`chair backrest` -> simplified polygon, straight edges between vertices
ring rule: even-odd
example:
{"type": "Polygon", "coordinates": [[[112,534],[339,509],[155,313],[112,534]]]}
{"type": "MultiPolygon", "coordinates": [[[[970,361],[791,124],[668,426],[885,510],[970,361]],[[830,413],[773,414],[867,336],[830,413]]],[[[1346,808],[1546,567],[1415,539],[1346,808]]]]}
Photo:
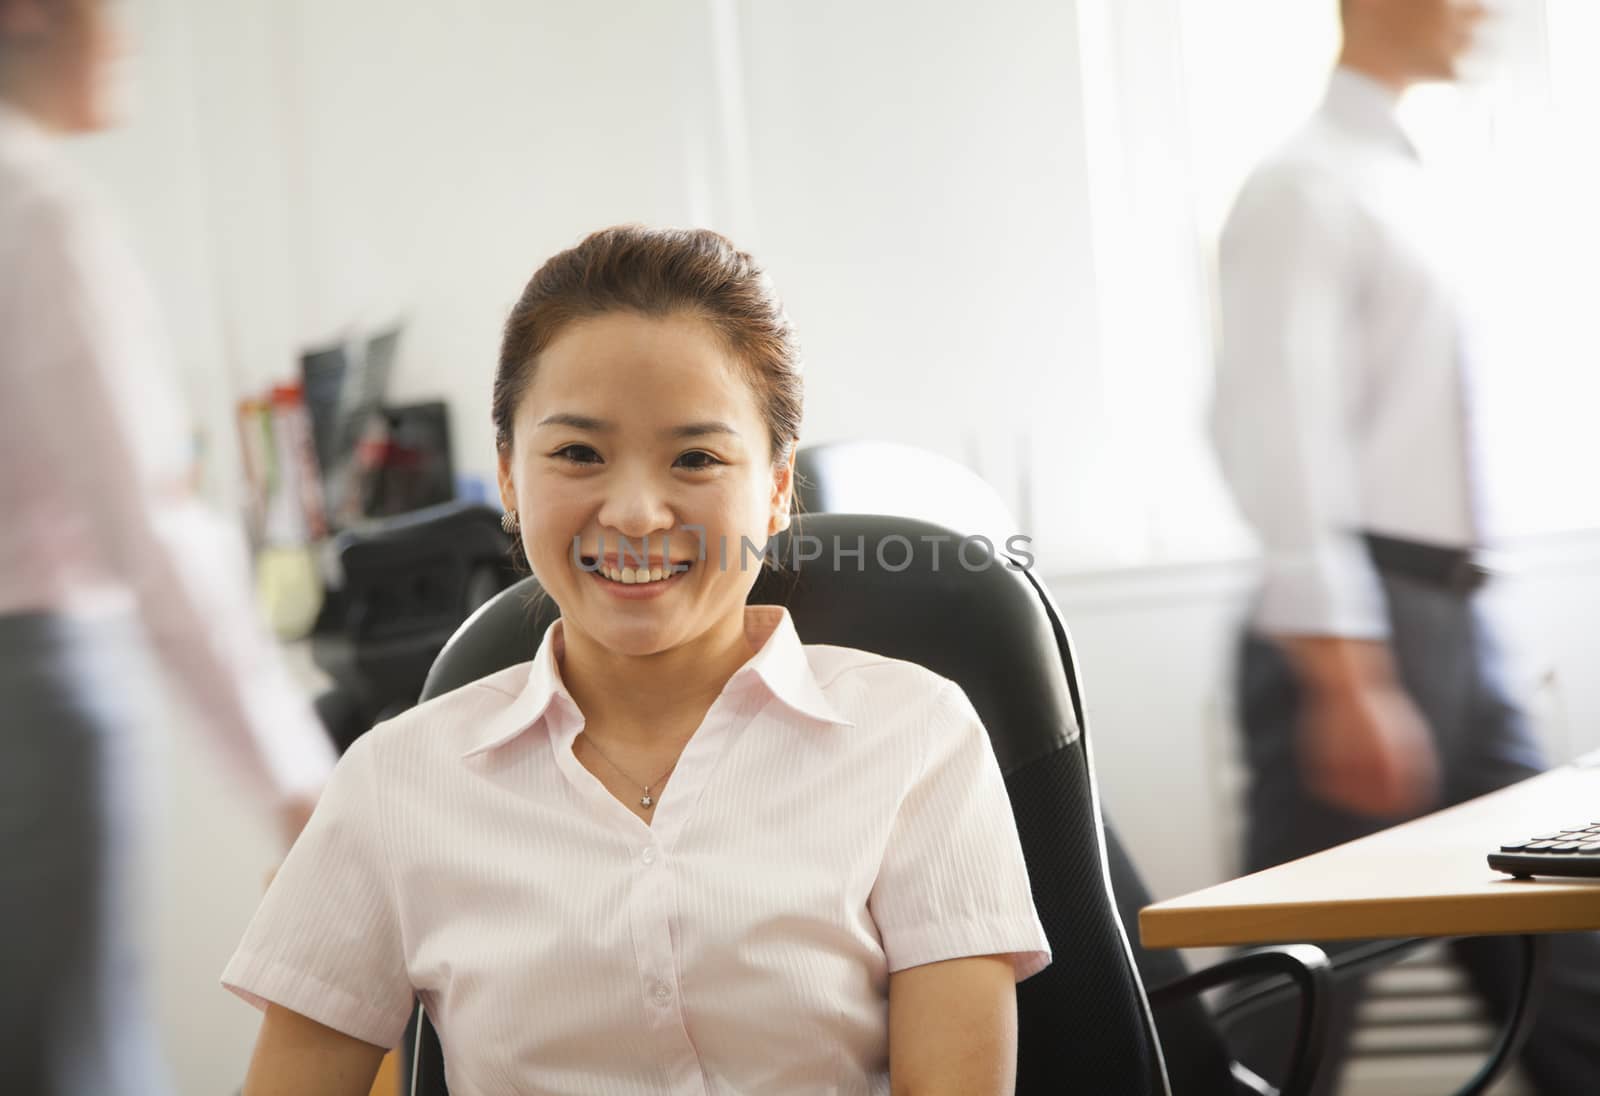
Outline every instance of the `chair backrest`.
{"type": "Polygon", "coordinates": [[[449,502],[374,522],[340,534],[335,540],[347,605],[344,629],[353,643],[376,644],[444,631],[443,641],[460,625],[466,614],[486,601],[473,583],[493,582],[489,594],[510,585],[501,579],[511,571],[510,538],[501,530],[498,510],[478,503],[449,502]]]}
{"type": "Polygon", "coordinates": [[[510,539],[501,529],[498,511],[481,504],[452,502],[371,523],[340,534],[334,544],[344,581],[335,596],[339,608],[312,639],[313,658],[337,683],[351,710],[349,725],[331,729],[341,752],[375,721],[414,705],[438,651],[468,616],[497,593],[516,582],[510,539]]]}
{"type": "MultiPolygon", "coordinates": [[[[924,537],[957,535],[946,528],[905,518],[813,513],[801,518],[773,546],[785,569],[761,574],[750,601],[786,605],[804,642],[850,646],[920,663],[961,685],[985,723],[1007,784],[1040,916],[1054,951],[1053,965],[1019,986],[1018,1093],[1100,1092],[1144,1096],[1167,1092],[1159,1045],[1111,891],[1092,769],[1078,714],[1069,640],[1046,595],[1032,576],[995,559],[970,552],[965,566],[946,552],[936,567],[924,537]],[[853,549],[861,541],[867,550],[834,566],[832,545],[853,549]],[[823,557],[804,561],[818,542],[824,546],[823,557]],[[875,546],[893,542],[881,557],[875,546]]],[[[530,579],[506,591],[472,617],[440,653],[423,691],[424,700],[531,657],[558,610],[530,579]]],[[[415,1091],[432,1096],[441,1092],[436,1041],[423,1018],[415,1091]]]]}
{"type": "MultiPolygon", "coordinates": [[[[994,487],[963,464],[941,454],[898,443],[858,440],[826,443],[800,448],[796,460],[796,492],[803,513],[857,513],[900,516],[933,522],[966,535],[985,535],[1003,555],[1010,537],[1023,531],[994,487]]],[[[1168,1004],[1156,1017],[1169,1078],[1175,1093],[1226,1091],[1230,1064],[1227,1048],[1201,999],[1195,997],[1168,1004]]],[[[1151,988],[1176,981],[1190,973],[1178,951],[1144,949],[1138,940],[1137,913],[1153,899],[1115,833],[1114,813],[1102,811],[1106,854],[1116,904],[1144,987],[1151,988]]],[[[1087,730],[1075,665],[1063,628],[1064,669],[1071,684],[1077,722],[1087,730]]],[[[1042,584],[1039,590],[1057,621],[1062,619],[1042,584]]]]}

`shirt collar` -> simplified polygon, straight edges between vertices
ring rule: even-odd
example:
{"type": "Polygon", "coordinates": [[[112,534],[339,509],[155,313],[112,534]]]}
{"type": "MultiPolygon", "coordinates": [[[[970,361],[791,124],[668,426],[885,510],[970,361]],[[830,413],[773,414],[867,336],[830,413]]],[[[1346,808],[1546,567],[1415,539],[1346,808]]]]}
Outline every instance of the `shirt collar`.
{"type": "Polygon", "coordinates": [[[852,722],[842,717],[827,698],[813,672],[805,650],[786,607],[773,605],[752,605],[745,608],[745,626],[747,639],[756,652],[749,661],[736,672],[730,682],[749,677],[758,678],[773,697],[797,713],[820,723],[854,726],[852,722]]]}
{"type": "Polygon", "coordinates": [[[1391,143],[1408,155],[1416,156],[1416,148],[1398,119],[1399,94],[1374,78],[1351,68],[1338,66],[1332,75],[1323,105],[1323,112],[1345,128],[1361,136],[1391,143]]]}
{"type": "Polygon", "coordinates": [[[576,715],[580,712],[560,677],[559,658],[564,648],[563,623],[559,618],[550,625],[529,667],[528,677],[522,689],[507,707],[489,719],[473,738],[471,745],[462,757],[467,758],[496,748],[514,739],[542,718],[556,704],[576,715]]]}
{"type": "MultiPolygon", "coordinates": [[[[745,635],[755,653],[730,678],[727,689],[758,682],[774,698],[798,714],[822,724],[854,725],[838,714],[817,681],[786,607],[754,604],[744,608],[745,635]]],[[[559,661],[564,649],[563,622],[559,619],[551,624],[531,664],[525,685],[508,707],[489,719],[462,756],[466,758],[498,748],[518,737],[556,709],[579,720],[582,714],[561,679],[559,661]]]]}

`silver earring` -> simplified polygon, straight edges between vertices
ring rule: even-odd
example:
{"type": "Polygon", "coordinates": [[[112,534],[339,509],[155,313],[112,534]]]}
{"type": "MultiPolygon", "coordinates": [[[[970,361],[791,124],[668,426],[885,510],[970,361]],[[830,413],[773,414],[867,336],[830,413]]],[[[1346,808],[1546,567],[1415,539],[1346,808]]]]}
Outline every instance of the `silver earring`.
{"type": "Polygon", "coordinates": [[[502,530],[508,535],[516,535],[520,530],[519,517],[516,509],[506,511],[502,516],[501,521],[502,530]]]}

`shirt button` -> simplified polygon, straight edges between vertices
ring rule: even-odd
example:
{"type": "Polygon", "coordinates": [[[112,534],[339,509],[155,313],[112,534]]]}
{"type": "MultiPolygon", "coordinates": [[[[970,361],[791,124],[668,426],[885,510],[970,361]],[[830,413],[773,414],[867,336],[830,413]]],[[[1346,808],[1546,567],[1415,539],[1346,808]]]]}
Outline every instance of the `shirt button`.
{"type": "Polygon", "coordinates": [[[665,1005],[671,1000],[672,992],[669,986],[662,982],[656,981],[653,986],[651,992],[654,999],[658,1004],[665,1005]]]}
{"type": "Polygon", "coordinates": [[[657,852],[654,846],[644,848],[641,859],[645,865],[650,865],[654,864],[657,858],[657,852]]]}

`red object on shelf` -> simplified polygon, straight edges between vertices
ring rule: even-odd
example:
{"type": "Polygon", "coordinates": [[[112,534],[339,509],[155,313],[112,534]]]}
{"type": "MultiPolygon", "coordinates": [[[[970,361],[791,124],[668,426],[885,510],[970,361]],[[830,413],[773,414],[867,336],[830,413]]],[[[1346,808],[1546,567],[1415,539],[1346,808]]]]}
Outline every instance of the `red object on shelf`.
{"type": "Polygon", "coordinates": [[[274,448],[280,474],[274,487],[293,495],[282,504],[296,514],[304,541],[317,541],[329,534],[321,478],[313,441],[309,413],[305,403],[303,386],[297,382],[274,385],[271,395],[274,448]]]}

